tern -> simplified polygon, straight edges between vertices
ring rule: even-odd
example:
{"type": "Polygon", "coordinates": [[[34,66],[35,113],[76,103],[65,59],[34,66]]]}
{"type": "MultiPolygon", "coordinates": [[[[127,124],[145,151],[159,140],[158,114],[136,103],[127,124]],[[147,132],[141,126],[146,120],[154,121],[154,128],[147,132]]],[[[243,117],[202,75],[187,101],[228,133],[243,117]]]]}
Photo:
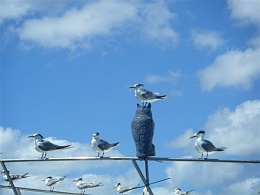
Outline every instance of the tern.
{"type": "MultiPolygon", "coordinates": [[[[18,175],[13,174],[9,174],[11,180],[13,181],[17,181],[17,180],[29,177],[28,174],[29,173],[24,173],[26,174],[16,174],[18,175]]],[[[8,182],[9,182],[8,178],[5,172],[3,171],[0,172],[3,174],[3,179],[8,182]]]]}
{"type": "Polygon", "coordinates": [[[166,95],[159,95],[158,93],[152,92],[143,88],[143,84],[136,84],[132,86],[129,86],[129,88],[134,88],[135,90],[135,96],[138,100],[139,101],[143,103],[143,105],[159,100],[162,100],[168,98],[166,95]]]}
{"type": "Polygon", "coordinates": [[[45,159],[46,158],[47,152],[53,151],[57,150],[66,149],[72,148],[71,145],[67,145],[63,146],[56,145],[48,141],[44,140],[42,135],[40,134],[32,134],[34,135],[29,135],[28,138],[34,138],[35,140],[35,148],[38,152],[42,153],[41,159],[45,159]]]}
{"type": "Polygon", "coordinates": [[[198,132],[193,135],[194,136],[189,137],[189,139],[194,138],[196,137],[197,139],[195,143],[195,147],[198,152],[202,154],[200,159],[204,158],[203,157],[203,153],[207,153],[207,155],[205,159],[207,159],[208,155],[209,152],[222,151],[223,151],[228,148],[225,147],[217,148],[213,145],[213,143],[209,141],[204,139],[205,131],[202,130],[198,132]]]}
{"type": "Polygon", "coordinates": [[[103,186],[103,185],[100,181],[100,183],[93,184],[95,183],[87,183],[82,181],[82,178],[79,178],[72,181],[73,182],[77,182],[76,184],[77,188],[81,190],[81,194],[84,194],[86,189],[93,188],[103,186]]]}
{"type": "Polygon", "coordinates": [[[58,179],[55,179],[50,176],[43,180],[44,181],[45,181],[46,186],[49,186],[50,187],[50,191],[53,191],[54,190],[54,186],[65,179],[65,176],[58,179]]]}
{"type": "Polygon", "coordinates": [[[124,195],[125,194],[127,194],[138,187],[140,184],[137,185],[133,187],[123,187],[120,182],[119,184],[118,182],[117,186],[116,184],[114,188],[118,191],[117,192],[124,195]]]}
{"type": "Polygon", "coordinates": [[[192,190],[186,191],[182,191],[180,188],[176,188],[174,191],[175,195],[187,195],[191,193],[193,191],[194,191],[194,189],[192,190]]]}
{"type": "Polygon", "coordinates": [[[99,138],[99,133],[97,132],[92,135],[92,137],[91,146],[94,151],[98,153],[98,157],[102,157],[104,156],[104,152],[106,152],[117,146],[120,143],[118,142],[114,143],[110,143],[106,141],[99,138]],[[100,152],[102,152],[102,156],[100,156],[100,152]]]}

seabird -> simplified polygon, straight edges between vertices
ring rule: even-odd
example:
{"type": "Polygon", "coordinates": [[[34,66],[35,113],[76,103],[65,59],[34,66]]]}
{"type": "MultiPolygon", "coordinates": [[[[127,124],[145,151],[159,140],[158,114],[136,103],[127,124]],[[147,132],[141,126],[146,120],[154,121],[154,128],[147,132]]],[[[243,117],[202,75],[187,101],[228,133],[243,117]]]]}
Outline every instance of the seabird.
{"type": "Polygon", "coordinates": [[[106,152],[117,146],[120,143],[118,142],[114,143],[110,143],[106,141],[99,138],[99,133],[97,132],[92,135],[92,137],[91,146],[94,151],[98,153],[98,158],[100,154],[100,152],[102,152],[102,156],[99,157],[103,157],[104,156],[104,152],[106,152]]]}
{"type": "Polygon", "coordinates": [[[143,105],[147,104],[149,101],[150,103],[158,100],[162,100],[167,98],[167,96],[165,95],[159,95],[159,93],[152,92],[148,90],[144,89],[143,88],[143,84],[136,84],[132,86],[129,86],[129,88],[134,88],[135,90],[135,96],[138,100],[139,101],[143,103],[143,105]]]}
{"type": "Polygon", "coordinates": [[[140,184],[137,185],[133,187],[123,187],[120,182],[119,184],[118,182],[117,186],[116,184],[114,188],[118,191],[117,192],[124,195],[125,194],[127,194],[138,187],[140,184]]]}
{"type": "Polygon", "coordinates": [[[198,132],[193,135],[194,136],[189,137],[189,139],[194,138],[196,137],[197,139],[195,143],[195,147],[198,152],[202,154],[200,159],[204,158],[203,157],[203,153],[207,153],[207,155],[205,159],[207,159],[208,155],[209,152],[222,151],[223,151],[228,148],[225,147],[217,148],[213,145],[213,143],[209,141],[204,139],[205,131],[202,130],[198,132]]]}
{"type": "Polygon", "coordinates": [[[47,154],[47,152],[53,151],[56,150],[67,149],[72,148],[71,145],[67,145],[63,146],[56,145],[46,140],[44,140],[42,135],[37,133],[38,134],[29,135],[28,138],[35,138],[35,148],[38,152],[42,153],[41,159],[45,159],[47,154]]]}
{"type": "Polygon", "coordinates": [[[182,191],[180,188],[176,188],[174,191],[175,195],[187,195],[191,193],[193,191],[194,191],[194,189],[192,190],[186,191],[182,191]]]}
{"type": "MultiPolygon", "coordinates": [[[[13,174],[9,174],[11,180],[13,181],[17,181],[17,180],[29,177],[28,174],[29,173],[24,173],[26,174],[19,174],[21,175],[17,174],[18,175],[13,174]]],[[[8,178],[5,172],[3,171],[0,172],[3,174],[3,179],[8,182],[9,182],[8,178]]]]}
{"type": "Polygon", "coordinates": [[[45,181],[46,186],[49,186],[50,187],[50,191],[53,191],[54,190],[54,186],[65,179],[65,176],[58,179],[55,179],[50,176],[43,180],[44,181],[45,181]]]}
{"type": "Polygon", "coordinates": [[[101,182],[96,184],[90,182],[90,183],[83,182],[82,179],[83,178],[77,178],[79,179],[75,179],[71,182],[77,182],[76,185],[78,188],[79,189],[81,190],[81,194],[84,194],[86,189],[93,188],[103,186],[103,184],[101,182]]]}

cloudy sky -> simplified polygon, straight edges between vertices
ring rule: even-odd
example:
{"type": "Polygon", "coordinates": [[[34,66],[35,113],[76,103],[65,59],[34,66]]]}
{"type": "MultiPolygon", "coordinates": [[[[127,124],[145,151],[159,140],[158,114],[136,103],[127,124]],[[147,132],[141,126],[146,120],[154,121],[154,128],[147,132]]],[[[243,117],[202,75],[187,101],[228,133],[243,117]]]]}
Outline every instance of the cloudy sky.
{"type": "MultiPolygon", "coordinates": [[[[260,38],[259,34],[260,2],[256,0],[183,1],[179,0],[104,0],[94,1],[68,0],[46,1],[20,0],[0,0],[1,50],[0,131],[0,150],[2,159],[23,158],[38,158],[41,154],[35,151],[33,140],[26,137],[30,134],[41,133],[46,139],[58,144],[71,144],[75,147],[65,151],[49,153],[48,157],[96,156],[90,146],[92,133],[99,132],[102,138],[112,142],[120,141],[120,146],[106,154],[106,156],[135,156],[135,147],[131,133],[131,122],[135,113],[137,101],[134,96],[134,91],[127,87],[136,83],[143,83],[145,88],[170,96],[167,100],[153,103],[152,107],[155,130],[153,141],[158,157],[189,158],[199,158],[200,154],[194,148],[194,140],[187,138],[203,128],[206,132],[206,137],[219,147],[226,146],[227,151],[211,154],[209,158],[251,160],[260,159],[260,98],[259,93],[260,77],[260,38]]],[[[171,162],[150,162],[150,182],[170,177],[170,180],[151,186],[155,195],[170,194],[175,187],[185,190],[195,189],[193,195],[238,194],[257,194],[260,190],[260,165],[248,164],[171,162]]],[[[131,162],[85,162],[8,163],[7,167],[12,174],[28,173],[31,177],[17,182],[16,186],[44,189],[48,189],[42,180],[48,176],[58,177],[67,176],[63,183],[57,186],[56,190],[79,192],[72,180],[81,177],[87,182],[102,182],[105,186],[89,190],[90,194],[117,194],[113,186],[120,181],[125,187],[142,183],[131,162]]],[[[137,195],[142,194],[142,189],[138,189],[130,194],[137,195]]],[[[1,194],[14,194],[9,190],[0,190],[1,194]]],[[[6,185],[2,178],[0,184],[6,185]]]]}

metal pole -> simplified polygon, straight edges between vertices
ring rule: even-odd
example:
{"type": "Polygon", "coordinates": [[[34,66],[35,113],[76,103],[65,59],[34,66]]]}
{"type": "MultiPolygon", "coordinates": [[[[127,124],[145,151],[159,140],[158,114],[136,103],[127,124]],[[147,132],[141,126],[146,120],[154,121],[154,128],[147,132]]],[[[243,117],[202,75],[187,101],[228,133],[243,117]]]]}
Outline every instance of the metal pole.
{"type": "Polygon", "coordinates": [[[148,184],[150,183],[149,180],[149,172],[148,161],[149,160],[145,159],[145,166],[146,176],[146,180],[148,184]]]}
{"type": "Polygon", "coordinates": [[[6,167],[4,163],[5,162],[1,162],[2,168],[3,166],[4,171],[7,176],[9,182],[12,188],[15,195],[19,195],[13,183],[13,182],[10,177],[9,172],[6,167]]]}
{"type": "Polygon", "coordinates": [[[149,184],[145,178],[137,163],[136,164],[136,160],[131,160],[135,167],[139,175],[148,191],[150,195],[154,195],[149,185],[149,184]]]}

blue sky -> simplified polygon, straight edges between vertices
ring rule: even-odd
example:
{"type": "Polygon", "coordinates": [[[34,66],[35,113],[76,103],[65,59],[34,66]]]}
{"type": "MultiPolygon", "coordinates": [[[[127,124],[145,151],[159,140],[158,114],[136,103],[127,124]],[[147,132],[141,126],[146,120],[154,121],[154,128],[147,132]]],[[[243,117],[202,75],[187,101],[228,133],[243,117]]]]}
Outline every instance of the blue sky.
{"type": "MultiPolygon", "coordinates": [[[[155,126],[154,143],[158,157],[186,157],[197,158],[201,155],[195,151],[194,144],[195,140],[188,140],[189,136],[202,129],[206,130],[206,137],[219,147],[224,146],[229,148],[224,152],[211,154],[209,158],[254,160],[260,158],[260,102],[259,98],[260,54],[259,20],[260,4],[257,0],[183,1],[179,0],[141,1],[132,0],[128,1],[111,0],[91,1],[78,1],[66,0],[53,2],[48,0],[44,1],[17,0],[13,1],[1,0],[0,22],[1,26],[1,106],[0,139],[1,158],[36,158],[41,155],[34,150],[33,140],[25,138],[30,134],[40,133],[47,139],[59,144],[71,144],[76,146],[72,149],[48,154],[49,157],[84,156],[96,156],[90,147],[92,133],[99,132],[102,138],[112,142],[119,141],[121,145],[105,156],[135,156],[135,148],[131,133],[131,122],[134,116],[137,101],[134,96],[134,91],[127,87],[136,83],[142,83],[147,89],[171,96],[166,100],[152,103],[152,109],[155,126]]],[[[150,163],[150,180],[154,181],[170,177],[169,181],[152,186],[155,195],[168,194],[176,187],[186,190],[196,189],[192,194],[255,194],[259,191],[260,175],[259,165],[166,162],[162,163],[150,163]]],[[[111,188],[119,182],[126,186],[134,185],[141,181],[130,162],[81,162],[79,163],[42,163],[40,170],[38,164],[23,163],[18,166],[11,164],[7,166],[11,173],[29,172],[30,178],[17,182],[21,186],[48,189],[41,180],[48,176],[57,177],[67,175],[67,179],[56,188],[72,192],[77,190],[71,180],[77,177],[83,177],[85,181],[104,182],[104,187],[88,191],[94,194],[118,194],[111,188]]],[[[141,190],[136,190],[130,194],[141,194],[141,190]]],[[[12,191],[1,191],[8,195],[12,191]]]]}

